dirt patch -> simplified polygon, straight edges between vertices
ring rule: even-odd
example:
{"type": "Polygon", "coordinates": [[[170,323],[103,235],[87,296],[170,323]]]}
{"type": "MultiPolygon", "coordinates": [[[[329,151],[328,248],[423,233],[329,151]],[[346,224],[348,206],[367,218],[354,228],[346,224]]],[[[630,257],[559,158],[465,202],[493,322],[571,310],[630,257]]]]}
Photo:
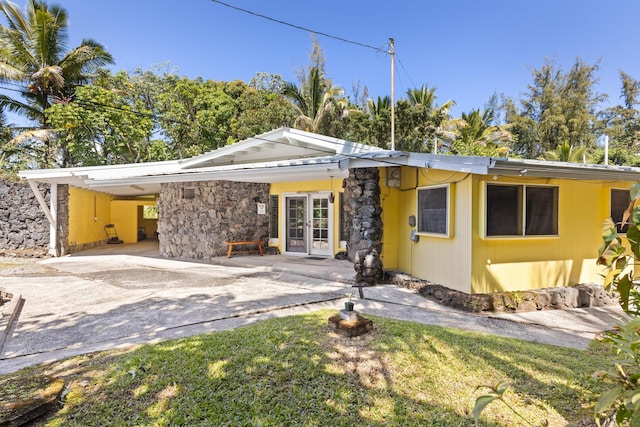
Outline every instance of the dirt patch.
{"type": "Polygon", "coordinates": [[[56,269],[39,263],[37,258],[23,258],[0,256],[0,276],[36,277],[53,276],[60,276],[65,274],[56,269]]]}
{"type": "Polygon", "coordinates": [[[376,352],[372,347],[372,343],[380,336],[381,332],[374,328],[371,332],[357,337],[350,338],[330,331],[325,345],[327,355],[333,362],[335,367],[342,373],[353,374],[357,376],[361,384],[368,387],[384,389],[390,386],[393,375],[392,366],[386,354],[376,352]]]}

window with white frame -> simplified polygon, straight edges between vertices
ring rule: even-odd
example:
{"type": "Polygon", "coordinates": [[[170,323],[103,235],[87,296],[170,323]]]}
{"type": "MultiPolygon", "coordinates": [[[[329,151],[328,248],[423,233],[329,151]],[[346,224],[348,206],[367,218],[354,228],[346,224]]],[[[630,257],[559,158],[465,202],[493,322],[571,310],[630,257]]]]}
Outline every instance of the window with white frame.
{"type": "Polygon", "coordinates": [[[558,187],[552,186],[520,185],[487,184],[486,191],[486,236],[552,236],[558,234],[558,187]]]}
{"type": "Polygon", "coordinates": [[[418,232],[423,233],[437,234],[447,236],[449,233],[449,185],[437,186],[421,188],[417,189],[418,223],[418,232]]]}
{"type": "Polygon", "coordinates": [[[615,189],[611,189],[610,215],[613,221],[616,225],[617,233],[626,233],[629,227],[628,223],[623,226],[622,223],[623,216],[631,201],[629,190],[615,189]]]}

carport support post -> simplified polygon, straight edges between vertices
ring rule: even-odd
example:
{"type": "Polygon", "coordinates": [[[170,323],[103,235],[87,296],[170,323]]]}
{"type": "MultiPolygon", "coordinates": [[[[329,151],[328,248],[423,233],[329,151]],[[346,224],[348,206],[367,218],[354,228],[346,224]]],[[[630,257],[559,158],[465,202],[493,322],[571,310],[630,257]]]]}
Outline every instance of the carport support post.
{"type": "Polygon", "coordinates": [[[58,245],[57,246],[58,234],[57,232],[58,228],[57,218],[58,204],[58,188],[57,184],[53,183],[50,186],[50,214],[53,221],[50,222],[50,233],[49,254],[53,256],[58,257],[59,256],[58,245]]]}
{"type": "Polygon", "coordinates": [[[57,184],[53,183],[50,184],[50,206],[48,206],[36,183],[31,180],[27,180],[33,192],[50,224],[50,240],[48,253],[56,257],[60,255],[57,246],[57,214],[58,208],[57,204],[58,194],[58,189],[57,184]]]}

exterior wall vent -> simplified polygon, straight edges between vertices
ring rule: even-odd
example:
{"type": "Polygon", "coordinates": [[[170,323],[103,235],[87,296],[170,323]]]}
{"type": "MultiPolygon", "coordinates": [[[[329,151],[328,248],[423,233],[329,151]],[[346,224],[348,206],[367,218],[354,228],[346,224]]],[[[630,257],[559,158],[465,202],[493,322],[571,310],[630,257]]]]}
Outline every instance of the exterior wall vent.
{"type": "Polygon", "coordinates": [[[185,199],[195,199],[195,188],[184,188],[182,198],[185,199]]]}

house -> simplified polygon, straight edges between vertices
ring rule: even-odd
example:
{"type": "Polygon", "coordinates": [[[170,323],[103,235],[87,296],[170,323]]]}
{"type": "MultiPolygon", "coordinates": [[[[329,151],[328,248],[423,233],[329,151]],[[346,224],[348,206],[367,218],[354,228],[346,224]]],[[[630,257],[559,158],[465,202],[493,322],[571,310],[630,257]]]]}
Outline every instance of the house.
{"type": "Polygon", "coordinates": [[[261,241],[287,255],[330,257],[346,250],[364,279],[381,274],[381,269],[396,270],[471,294],[550,287],[602,281],[595,259],[601,242],[600,229],[604,217],[620,218],[629,201],[628,188],[640,178],[639,168],[500,158],[450,156],[384,150],[366,145],[287,128],[281,128],[189,159],[140,164],[21,171],[20,176],[29,182],[38,198],[37,182],[50,183],[53,203],[49,206],[39,197],[51,224],[51,253],[60,254],[105,243],[105,224],[113,224],[123,242],[136,242],[141,228],[147,236],[158,235],[160,254],[169,257],[203,259],[226,255],[228,241],[261,241]]]}

